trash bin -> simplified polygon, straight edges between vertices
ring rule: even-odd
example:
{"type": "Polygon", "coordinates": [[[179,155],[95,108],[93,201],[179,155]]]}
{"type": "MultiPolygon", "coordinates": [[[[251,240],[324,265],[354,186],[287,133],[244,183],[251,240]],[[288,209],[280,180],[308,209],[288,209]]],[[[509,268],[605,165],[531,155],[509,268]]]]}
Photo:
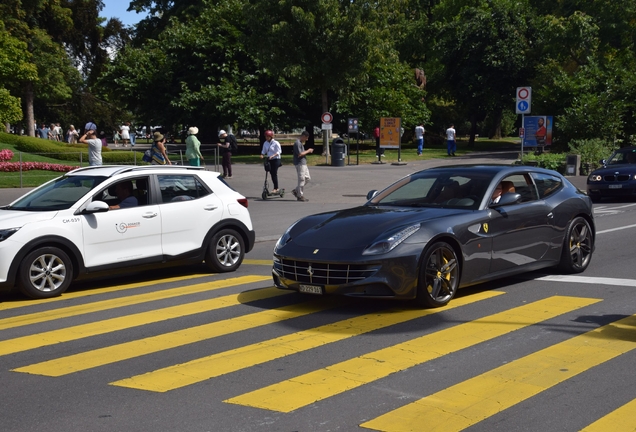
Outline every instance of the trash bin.
{"type": "Polygon", "coordinates": [[[579,168],[581,159],[580,155],[567,155],[566,158],[565,176],[579,176],[579,168]]]}
{"type": "Polygon", "coordinates": [[[335,138],[332,143],[332,155],[331,166],[345,166],[345,154],[346,154],[344,141],[340,138],[335,138]]]}

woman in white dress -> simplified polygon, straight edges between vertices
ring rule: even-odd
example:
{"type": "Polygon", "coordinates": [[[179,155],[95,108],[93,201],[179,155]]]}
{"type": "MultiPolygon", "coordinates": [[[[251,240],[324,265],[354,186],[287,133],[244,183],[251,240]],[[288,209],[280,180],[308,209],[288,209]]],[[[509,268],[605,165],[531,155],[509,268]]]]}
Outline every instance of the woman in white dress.
{"type": "Polygon", "coordinates": [[[122,127],[121,125],[121,138],[123,142],[124,148],[128,145],[130,138],[130,122],[126,122],[122,127]]]}

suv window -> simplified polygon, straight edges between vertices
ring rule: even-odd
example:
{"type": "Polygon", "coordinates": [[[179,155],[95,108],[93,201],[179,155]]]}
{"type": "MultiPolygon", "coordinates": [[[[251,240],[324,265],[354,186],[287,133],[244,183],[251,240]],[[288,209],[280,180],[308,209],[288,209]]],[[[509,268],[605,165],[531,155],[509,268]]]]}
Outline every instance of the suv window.
{"type": "Polygon", "coordinates": [[[561,187],[562,183],[560,178],[549,174],[537,173],[531,173],[534,180],[538,190],[540,199],[543,199],[553,194],[557,190],[561,187]]]}
{"type": "Polygon", "coordinates": [[[17,201],[10,209],[30,211],[43,211],[62,210],[70,208],[79,199],[85,195],[98,185],[105,180],[105,177],[89,176],[77,176],[73,175],[60,177],[43,188],[38,189],[26,195],[17,201]]]}
{"type": "Polygon", "coordinates": [[[161,197],[161,201],[164,203],[197,199],[207,195],[211,192],[206,189],[196,176],[188,175],[159,175],[158,179],[160,187],[161,197]]]}

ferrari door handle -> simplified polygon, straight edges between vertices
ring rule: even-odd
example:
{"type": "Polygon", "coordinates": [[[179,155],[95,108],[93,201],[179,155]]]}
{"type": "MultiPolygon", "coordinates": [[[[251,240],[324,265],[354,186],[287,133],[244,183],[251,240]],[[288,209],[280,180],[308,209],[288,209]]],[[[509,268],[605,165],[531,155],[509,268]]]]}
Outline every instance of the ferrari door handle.
{"type": "Polygon", "coordinates": [[[213,205],[209,205],[204,207],[204,210],[208,211],[212,211],[217,209],[219,207],[214,205],[213,205]]]}
{"type": "Polygon", "coordinates": [[[142,215],[143,218],[147,218],[148,219],[153,218],[157,216],[157,213],[146,213],[142,215]]]}

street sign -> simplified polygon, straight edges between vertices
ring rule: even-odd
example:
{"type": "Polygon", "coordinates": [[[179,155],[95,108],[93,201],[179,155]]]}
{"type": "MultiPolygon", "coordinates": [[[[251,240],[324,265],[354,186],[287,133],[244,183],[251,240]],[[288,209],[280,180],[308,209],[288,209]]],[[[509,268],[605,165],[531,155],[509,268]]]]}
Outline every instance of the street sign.
{"type": "Polygon", "coordinates": [[[401,118],[386,118],[382,117],[384,118],[380,118],[380,148],[389,148],[398,149],[400,148],[401,130],[401,118]]]}
{"type": "Polygon", "coordinates": [[[331,130],[333,129],[333,125],[330,123],[322,123],[322,130],[331,130]]]}
{"type": "Polygon", "coordinates": [[[328,112],[326,112],[322,114],[321,119],[323,123],[331,123],[333,120],[333,115],[328,112]]]}
{"type": "Polygon", "coordinates": [[[348,129],[349,133],[356,132],[358,132],[358,119],[356,118],[349,118],[348,121],[348,129]]]}
{"type": "Polygon", "coordinates": [[[516,93],[516,114],[529,114],[531,111],[531,87],[518,87],[516,93]]]}
{"type": "Polygon", "coordinates": [[[520,138],[524,137],[524,133],[525,131],[523,127],[519,129],[519,137],[522,137],[520,138]]]}

